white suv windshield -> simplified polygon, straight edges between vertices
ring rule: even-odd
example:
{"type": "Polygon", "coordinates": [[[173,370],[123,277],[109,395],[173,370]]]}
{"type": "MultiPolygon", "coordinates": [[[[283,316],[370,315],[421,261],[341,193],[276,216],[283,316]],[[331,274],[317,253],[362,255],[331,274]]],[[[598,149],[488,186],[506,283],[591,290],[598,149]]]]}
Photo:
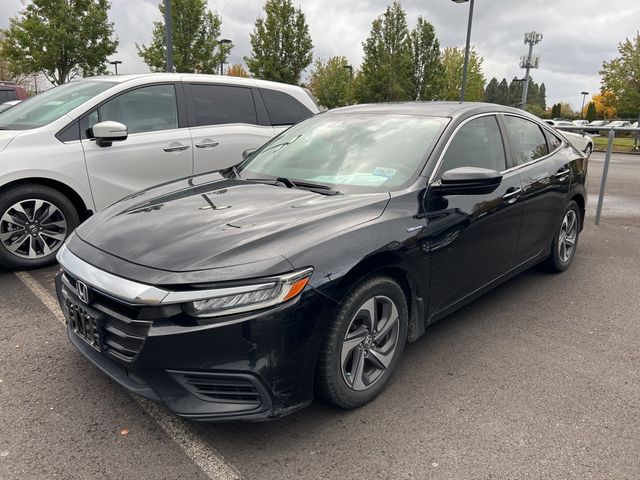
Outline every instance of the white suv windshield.
{"type": "Polygon", "coordinates": [[[62,85],[49,90],[18,104],[14,107],[0,114],[0,130],[26,130],[40,127],[49,124],[95,96],[117,84],[117,82],[83,80],[62,85]]]}
{"type": "Polygon", "coordinates": [[[447,122],[446,118],[411,115],[366,113],[362,114],[344,114],[319,115],[294,126],[262,147],[238,168],[243,178],[269,177],[320,183],[342,192],[390,191],[402,186],[415,176],[424,163],[439,133],[447,122]]]}

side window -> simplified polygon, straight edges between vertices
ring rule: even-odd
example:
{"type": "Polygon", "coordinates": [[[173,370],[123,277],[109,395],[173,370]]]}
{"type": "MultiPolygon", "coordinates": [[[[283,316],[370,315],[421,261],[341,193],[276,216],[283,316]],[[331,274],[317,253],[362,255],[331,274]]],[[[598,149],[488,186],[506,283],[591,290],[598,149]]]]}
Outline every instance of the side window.
{"type": "Polygon", "coordinates": [[[296,99],[290,95],[280,91],[265,89],[260,89],[261,94],[267,110],[270,121],[273,126],[291,125],[303,120],[313,115],[311,111],[296,99]]]}
{"type": "Polygon", "coordinates": [[[457,133],[446,151],[440,171],[442,173],[446,171],[460,167],[476,167],[501,171],[506,170],[506,157],[502,138],[496,118],[492,116],[484,116],[470,121],[463,126],[457,133]]]}
{"type": "Polygon", "coordinates": [[[554,134],[550,133],[552,132],[545,131],[546,136],[548,145],[549,145],[549,151],[552,152],[556,150],[561,147],[562,143],[562,140],[554,134]]]}
{"type": "Polygon", "coordinates": [[[549,154],[549,150],[543,133],[540,127],[536,124],[528,120],[516,116],[505,115],[504,120],[514,156],[514,160],[516,164],[523,164],[549,154]]]}
{"type": "Polygon", "coordinates": [[[110,120],[122,123],[127,126],[129,134],[173,129],[178,128],[178,119],[175,89],[173,85],[153,85],[129,91],[116,97],[99,107],[97,119],[93,111],[88,117],[89,125],[84,128],[91,127],[98,119],[100,122],[110,120]]]}
{"type": "Polygon", "coordinates": [[[195,126],[201,126],[239,123],[250,124],[257,124],[257,117],[255,105],[251,89],[242,87],[200,84],[192,84],[190,87],[194,110],[195,126]]]}

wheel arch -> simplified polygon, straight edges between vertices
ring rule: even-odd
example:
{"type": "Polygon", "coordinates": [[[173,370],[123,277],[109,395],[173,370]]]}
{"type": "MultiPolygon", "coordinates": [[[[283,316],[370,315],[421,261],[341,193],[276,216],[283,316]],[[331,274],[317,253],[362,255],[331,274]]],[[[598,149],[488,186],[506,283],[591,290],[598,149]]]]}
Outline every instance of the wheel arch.
{"type": "Polygon", "coordinates": [[[338,286],[338,290],[341,299],[356,283],[374,275],[385,275],[396,281],[404,291],[409,311],[408,341],[412,342],[424,335],[426,324],[426,300],[428,292],[425,285],[419,282],[419,272],[407,265],[408,261],[404,261],[397,253],[382,252],[370,256],[362,260],[351,268],[340,280],[338,286]]]}
{"type": "Polygon", "coordinates": [[[580,193],[574,193],[570,200],[576,202],[579,208],[580,212],[580,224],[581,230],[584,226],[584,222],[586,214],[586,202],[584,196],[580,193]]]}
{"type": "Polygon", "coordinates": [[[19,186],[32,184],[46,186],[55,189],[67,197],[71,201],[79,215],[81,222],[90,217],[93,213],[91,209],[85,202],[81,196],[76,190],[64,183],[53,179],[42,177],[31,177],[12,181],[5,184],[0,187],[0,194],[15,187],[19,186]]]}

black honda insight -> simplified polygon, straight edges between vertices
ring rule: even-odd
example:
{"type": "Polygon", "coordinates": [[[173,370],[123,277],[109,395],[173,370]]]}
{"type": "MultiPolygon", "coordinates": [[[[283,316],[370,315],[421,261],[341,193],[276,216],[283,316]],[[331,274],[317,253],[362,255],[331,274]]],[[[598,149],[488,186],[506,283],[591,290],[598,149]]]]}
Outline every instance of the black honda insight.
{"type": "Polygon", "coordinates": [[[406,342],[418,339],[430,324],[522,271],[543,261],[555,273],[568,268],[574,256],[585,213],[587,160],[564,139],[537,118],[519,110],[495,105],[466,103],[411,103],[354,106],[323,113],[292,127],[228,170],[185,178],[137,193],[103,210],[78,228],[58,254],[57,294],[67,320],[69,339],[87,358],[124,387],[147,398],[161,401],[180,416],[201,420],[258,420],[280,417],[309,404],[316,395],[341,408],[359,407],[375,398],[385,388],[399,362],[406,342]]]}

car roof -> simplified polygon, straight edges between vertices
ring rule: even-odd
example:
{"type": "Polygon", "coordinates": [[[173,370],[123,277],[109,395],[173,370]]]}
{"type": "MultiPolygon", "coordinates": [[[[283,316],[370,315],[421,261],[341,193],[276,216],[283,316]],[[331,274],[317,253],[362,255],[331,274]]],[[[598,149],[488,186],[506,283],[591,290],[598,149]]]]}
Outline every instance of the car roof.
{"type": "Polygon", "coordinates": [[[113,75],[108,75],[88,77],[82,80],[104,81],[121,83],[143,79],[151,79],[161,81],[178,81],[182,80],[199,81],[204,81],[253,86],[266,88],[283,89],[289,88],[300,89],[300,87],[293,85],[250,78],[238,77],[226,75],[217,75],[184,73],[158,73],[148,72],[148,73],[113,75]]]}
{"type": "Polygon", "coordinates": [[[432,102],[413,102],[379,103],[355,105],[336,109],[325,112],[325,115],[352,113],[406,114],[407,115],[417,115],[447,117],[464,117],[475,114],[499,112],[502,113],[512,113],[529,117],[534,118],[539,121],[538,118],[522,110],[516,108],[495,104],[479,102],[455,102],[436,101],[432,102]]]}

